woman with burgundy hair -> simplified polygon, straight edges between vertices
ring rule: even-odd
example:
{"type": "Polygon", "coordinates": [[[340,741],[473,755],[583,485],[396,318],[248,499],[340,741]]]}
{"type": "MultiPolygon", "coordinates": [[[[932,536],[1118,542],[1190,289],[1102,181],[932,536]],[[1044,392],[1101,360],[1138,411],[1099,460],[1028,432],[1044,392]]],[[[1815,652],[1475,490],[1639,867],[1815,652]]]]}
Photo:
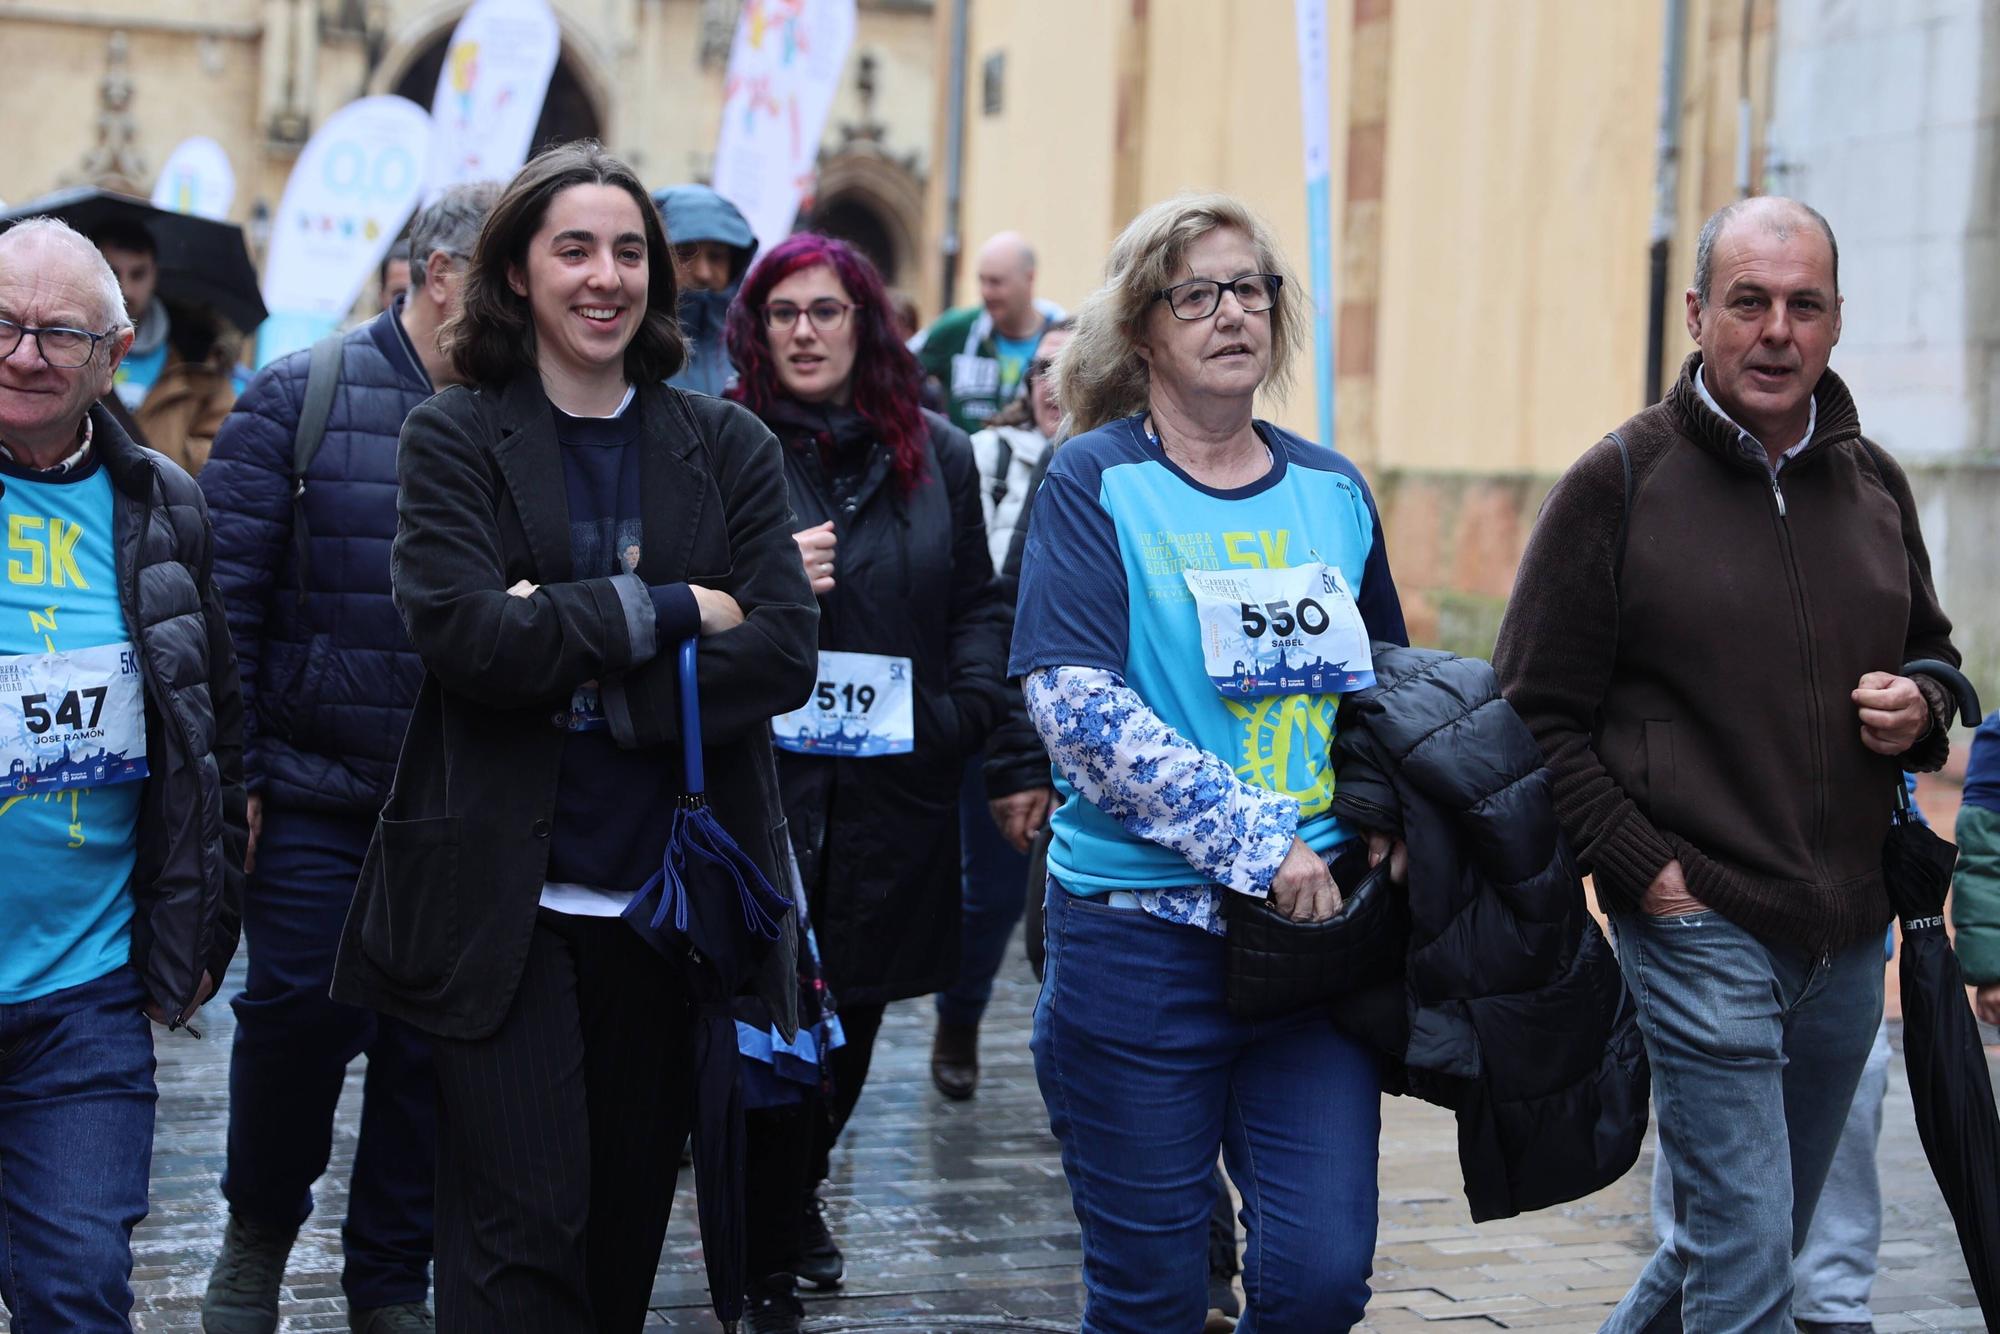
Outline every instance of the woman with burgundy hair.
{"type": "Polygon", "coordinates": [[[770,250],[749,274],[728,316],[725,341],[740,378],[728,394],[760,416],[780,440],[800,549],[821,608],[815,698],[774,722],[782,796],[829,987],[836,999],[846,1042],[829,1058],[831,1092],[797,1107],[752,1112],[748,1180],[752,1288],[745,1329],[766,1332],[798,1329],[795,1273],[826,1287],[839,1280],[843,1260],[825,1228],[817,1193],[833,1142],[858,1099],[886,1003],[936,992],[954,979],[959,946],[960,856],[957,797],[960,775],[1002,712],[1008,626],[987,549],[973,453],[965,434],[921,406],[918,364],[894,332],[892,307],[873,265],[840,240],[801,233],[770,250]]]}

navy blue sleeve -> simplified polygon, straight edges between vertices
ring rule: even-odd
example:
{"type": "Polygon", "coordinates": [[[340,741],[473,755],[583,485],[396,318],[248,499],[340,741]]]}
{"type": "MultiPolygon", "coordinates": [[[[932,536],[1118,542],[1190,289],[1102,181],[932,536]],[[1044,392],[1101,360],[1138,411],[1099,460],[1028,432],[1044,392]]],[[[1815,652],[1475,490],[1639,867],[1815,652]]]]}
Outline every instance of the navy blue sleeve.
{"type": "Polygon", "coordinates": [[[1129,591],[1113,517],[1059,457],[1035,497],[1022,561],[1014,635],[1007,674],[1017,679],[1044,667],[1072,666],[1100,668],[1124,678],[1129,642],[1129,591]]]}
{"type": "Polygon", "coordinates": [[[699,635],[700,625],[699,604],[690,586],[685,582],[666,585],[649,586],[648,590],[654,607],[657,642],[662,653],[672,652],[682,641],[699,635]]]}
{"type": "Polygon", "coordinates": [[[253,380],[215,434],[210,458],[197,479],[209,509],[214,538],[214,579],[225,609],[239,664],[245,732],[245,774],[251,792],[262,791],[264,777],[257,694],[264,622],[278,572],[284,564],[293,529],[292,467],[302,388],[292,375],[302,364],[303,352],[263,368],[253,380]]]}
{"type": "Polygon", "coordinates": [[[1373,539],[1363,570],[1361,584],[1356,596],[1356,604],[1372,641],[1386,641],[1405,647],[1409,645],[1408,631],[1388,560],[1383,525],[1372,492],[1357,474],[1372,523],[1373,539]]]}

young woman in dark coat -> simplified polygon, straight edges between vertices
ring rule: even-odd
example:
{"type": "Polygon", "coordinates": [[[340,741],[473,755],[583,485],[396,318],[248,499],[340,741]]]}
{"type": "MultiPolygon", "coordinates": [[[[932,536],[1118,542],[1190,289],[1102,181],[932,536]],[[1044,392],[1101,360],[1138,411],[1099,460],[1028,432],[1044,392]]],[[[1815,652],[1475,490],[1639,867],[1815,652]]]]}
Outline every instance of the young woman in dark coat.
{"type": "MultiPolygon", "coordinates": [[[[792,1272],[829,1284],[839,1278],[841,1261],[821,1218],[816,1192],[831,1146],[859,1097],[885,1004],[938,991],[956,975],[960,925],[959,776],[1003,710],[1007,620],[988,554],[972,451],[965,434],[920,406],[918,365],[893,332],[891,305],[872,265],[839,240],[805,234],[778,245],[752,269],[729,316],[726,339],[740,378],[729,394],[761,416],[782,441],[799,550],[820,600],[820,665],[814,706],[774,722],[786,810],[824,966],[847,1040],[831,1056],[831,1097],[807,1114],[818,1142],[792,1187],[752,1174],[749,1225],[753,1240],[751,1329],[797,1329],[792,1272]],[[793,1228],[802,1230],[795,1259],[784,1261],[793,1228]]],[[[775,1118],[761,1112],[752,1116],[750,1158],[760,1160],[775,1118]]]]}
{"type": "Polygon", "coordinates": [[[467,382],[413,410],[401,435],[393,594],[426,671],[390,796],[362,872],[336,972],[335,997],[393,1014],[434,1035],[439,1094],[436,1242],[437,1319],[440,1330],[637,1330],[645,1317],[691,1111],[691,1013],[677,974],[617,914],[661,861],[680,773],[675,645],[697,634],[709,805],[773,883],[786,884],[784,833],[767,721],[811,692],[815,611],[793,539],[777,442],[748,411],[663,386],[682,360],[673,271],[656,210],[630,169],[589,142],[554,148],[527,164],[491,211],[465,278],[463,313],[442,335],[467,382]]]}

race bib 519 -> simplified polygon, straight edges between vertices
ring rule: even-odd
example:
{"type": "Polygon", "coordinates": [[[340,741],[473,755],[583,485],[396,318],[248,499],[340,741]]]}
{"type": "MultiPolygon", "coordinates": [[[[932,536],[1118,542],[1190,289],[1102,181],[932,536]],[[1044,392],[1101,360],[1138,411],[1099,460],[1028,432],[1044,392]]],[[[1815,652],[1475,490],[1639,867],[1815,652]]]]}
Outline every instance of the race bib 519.
{"type": "Polygon", "coordinates": [[[774,744],[795,753],[859,757],[909,753],[914,747],[914,681],[909,658],[822,650],[819,654],[819,672],[812,698],[802,707],[773,719],[774,744]]]}

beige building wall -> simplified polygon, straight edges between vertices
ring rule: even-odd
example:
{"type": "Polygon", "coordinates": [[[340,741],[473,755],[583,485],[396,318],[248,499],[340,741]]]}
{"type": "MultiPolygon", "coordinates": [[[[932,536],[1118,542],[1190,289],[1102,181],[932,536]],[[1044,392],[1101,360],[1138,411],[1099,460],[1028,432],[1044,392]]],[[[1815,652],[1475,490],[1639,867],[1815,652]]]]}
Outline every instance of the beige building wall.
{"type": "MultiPolygon", "coordinates": [[[[1370,402],[1365,414],[1342,409],[1341,445],[1369,465],[1437,471],[1552,473],[1639,404],[1645,382],[1646,251],[1652,202],[1661,30],[1659,4],[1542,0],[1490,5],[1451,0],[1336,0],[1330,5],[1336,302],[1371,282],[1374,328],[1348,321],[1342,335],[1374,344],[1358,370],[1343,350],[1342,396],[1370,402]],[[1375,195],[1356,175],[1379,181],[1379,211],[1348,227],[1343,185],[1375,195]],[[1350,136],[1355,106],[1383,105],[1386,136],[1350,136]],[[1381,160],[1348,167],[1349,138],[1381,160]]],[[[1107,246],[1136,209],[1181,190],[1223,190],[1243,196],[1271,222],[1303,279],[1308,257],[1293,9],[1288,0],[1158,0],[1076,6],[1053,0],[975,3],[968,45],[961,302],[973,299],[969,256],[983,237],[1009,226],[1029,233],[1042,255],[1039,290],[1072,307],[1098,283],[1107,246]],[[984,113],[981,69],[995,53],[1006,59],[1003,109],[984,113]]],[[[1264,408],[1285,424],[1317,432],[1309,363],[1292,397],[1264,408]]]]}
{"type": "Polygon", "coordinates": [[[1661,25],[1655,4],[1560,0],[1494,5],[1416,0],[1396,6],[1390,79],[1378,355],[1378,459],[1393,467],[1475,473],[1554,473],[1640,405],[1644,394],[1649,224],[1652,211],[1661,25]]]}

